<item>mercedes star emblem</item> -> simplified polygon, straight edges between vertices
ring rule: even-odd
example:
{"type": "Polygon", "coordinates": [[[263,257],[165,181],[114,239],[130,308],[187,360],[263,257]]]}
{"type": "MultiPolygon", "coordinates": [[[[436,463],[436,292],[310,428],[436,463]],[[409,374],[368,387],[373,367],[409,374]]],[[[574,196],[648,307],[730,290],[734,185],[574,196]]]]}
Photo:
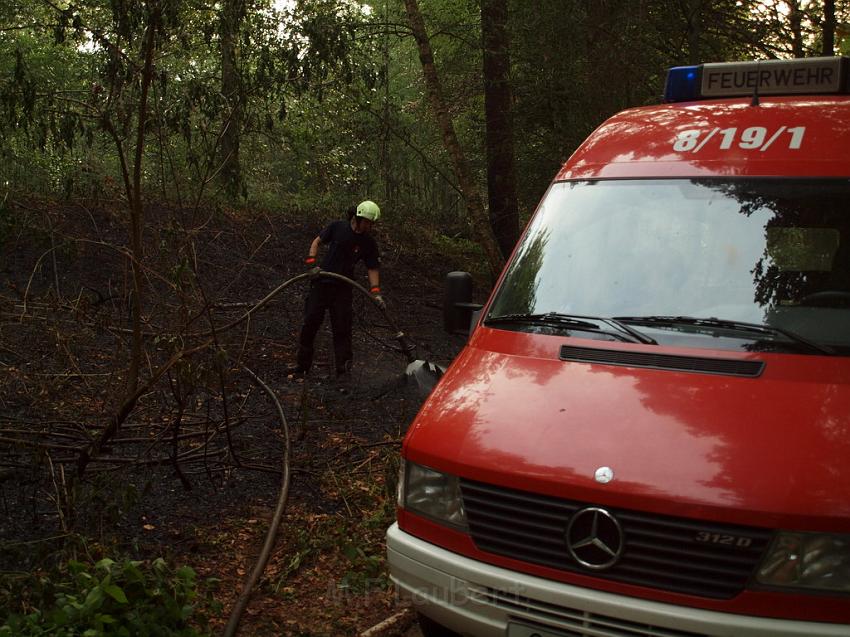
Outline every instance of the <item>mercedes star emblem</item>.
{"type": "Polygon", "coordinates": [[[614,477],[614,473],[612,468],[605,466],[598,468],[595,473],[595,480],[600,483],[605,484],[609,483],[614,477]]]}
{"type": "Polygon", "coordinates": [[[587,568],[597,570],[602,570],[612,567],[621,557],[624,547],[623,531],[620,524],[614,516],[606,510],[598,507],[588,507],[578,511],[570,520],[566,532],[566,543],[570,554],[578,563],[587,568]]]}

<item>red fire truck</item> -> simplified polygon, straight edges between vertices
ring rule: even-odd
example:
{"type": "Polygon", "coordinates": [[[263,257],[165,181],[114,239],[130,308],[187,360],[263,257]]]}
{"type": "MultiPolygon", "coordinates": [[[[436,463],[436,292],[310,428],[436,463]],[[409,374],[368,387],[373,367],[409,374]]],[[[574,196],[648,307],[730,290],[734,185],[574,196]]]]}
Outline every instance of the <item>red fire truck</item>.
{"type": "Polygon", "coordinates": [[[515,637],[849,636],[850,632],[850,93],[850,59],[837,58],[710,64],[670,69],[664,104],[622,111],[602,124],[570,157],[545,194],[462,350],[415,418],[404,441],[397,518],[386,536],[391,579],[422,616],[423,633],[515,637]]]}

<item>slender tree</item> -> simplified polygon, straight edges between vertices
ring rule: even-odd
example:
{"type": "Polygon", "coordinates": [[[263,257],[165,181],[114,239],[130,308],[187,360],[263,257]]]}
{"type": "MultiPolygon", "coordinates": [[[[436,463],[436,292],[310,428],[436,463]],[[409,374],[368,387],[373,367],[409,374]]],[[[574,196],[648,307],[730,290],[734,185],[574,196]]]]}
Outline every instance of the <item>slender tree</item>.
{"type": "Polygon", "coordinates": [[[221,64],[221,90],[228,107],[228,111],[221,138],[221,174],[226,191],[231,198],[237,197],[243,190],[243,181],[240,160],[240,143],[244,105],[244,93],[239,68],[239,39],[241,27],[245,14],[245,0],[225,0],[221,3],[219,29],[221,64]]]}
{"type": "Polygon", "coordinates": [[[683,6],[686,13],[685,17],[687,28],[688,56],[688,60],[690,64],[698,64],[702,62],[701,40],[703,31],[703,15],[705,0],[689,0],[683,6]]]}
{"type": "Polygon", "coordinates": [[[410,26],[416,41],[429,101],[442,133],[443,144],[452,161],[453,168],[465,201],[468,214],[479,243],[484,251],[493,278],[501,271],[504,261],[483,206],[481,195],[459,142],[443,96],[440,81],[435,67],[434,58],[429,39],[417,0],[404,0],[410,26]]]}
{"type": "Polygon", "coordinates": [[[803,22],[803,13],[798,0],[785,0],[788,10],[789,27],[790,27],[792,38],[791,42],[793,54],[795,58],[801,58],[805,57],[803,30],[802,24],[803,22]]]}
{"type": "Polygon", "coordinates": [[[135,150],[132,171],[132,185],[126,189],[130,205],[132,270],[133,276],[132,333],[131,359],[127,385],[127,397],[137,392],[143,347],[141,329],[142,299],[142,269],[143,251],[142,245],[143,217],[142,169],[144,158],[148,110],[148,96],[154,73],[154,56],[158,32],[161,26],[161,10],[158,2],[152,2],[148,4],[147,18],[142,55],[144,60],[140,79],[141,87],[138,103],[135,150]]]}
{"type": "Polygon", "coordinates": [[[824,0],[824,13],[822,35],[822,48],[821,55],[826,56],[833,56],[835,52],[836,11],[835,0],[824,0]]]}
{"type": "Polygon", "coordinates": [[[513,132],[512,97],[510,78],[509,34],[507,28],[507,0],[481,0],[484,94],[485,102],[486,130],[487,178],[490,221],[503,257],[509,256],[518,238],[519,226],[513,132]]]}

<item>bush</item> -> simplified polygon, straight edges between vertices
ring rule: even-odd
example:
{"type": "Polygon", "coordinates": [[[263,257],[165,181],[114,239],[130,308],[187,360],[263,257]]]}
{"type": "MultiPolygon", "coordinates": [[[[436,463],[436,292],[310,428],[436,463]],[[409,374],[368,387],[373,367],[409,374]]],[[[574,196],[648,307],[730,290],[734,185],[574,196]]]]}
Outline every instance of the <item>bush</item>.
{"type": "Polygon", "coordinates": [[[55,577],[41,577],[35,587],[29,586],[27,606],[33,610],[0,618],[0,637],[49,635],[63,637],[137,637],[194,636],[203,634],[188,622],[195,611],[194,602],[197,596],[196,574],[190,567],[184,567],[173,570],[160,558],[150,563],[128,560],[117,562],[105,558],[94,564],[71,561],[55,577]]]}

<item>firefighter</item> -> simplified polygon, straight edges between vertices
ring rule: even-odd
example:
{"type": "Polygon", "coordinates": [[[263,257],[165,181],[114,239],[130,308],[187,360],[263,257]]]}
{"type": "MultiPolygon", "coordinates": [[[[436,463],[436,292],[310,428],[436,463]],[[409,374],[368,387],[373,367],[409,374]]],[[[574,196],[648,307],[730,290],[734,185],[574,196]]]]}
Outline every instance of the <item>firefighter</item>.
{"type": "MultiPolygon", "coordinates": [[[[366,265],[371,295],[383,307],[380,286],[380,257],[378,247],[370,232],[380,216],[380,209],[374,202],[367,200],[348,211],[348,220],[338,220],[325,227],[311,243],[305,265],[315,269],[320,245],[327,245],[327,250],[321,262],[321,270],[338,274],[353,279],[355,265],[361,259],[366,265]]],[[[337,377],[344,377],[351,369],[353,356],[352,345],[352,286],[345,282],[329,277],[316,277],[311,283],[305,306],[304,322],[300,334],[295,367],[290,368],[289,373],[302,376],[310,370],[313,360],[315,337],[324,319],[325,311],[329,311],[333,338],[335,369],[337,377]]]]}

